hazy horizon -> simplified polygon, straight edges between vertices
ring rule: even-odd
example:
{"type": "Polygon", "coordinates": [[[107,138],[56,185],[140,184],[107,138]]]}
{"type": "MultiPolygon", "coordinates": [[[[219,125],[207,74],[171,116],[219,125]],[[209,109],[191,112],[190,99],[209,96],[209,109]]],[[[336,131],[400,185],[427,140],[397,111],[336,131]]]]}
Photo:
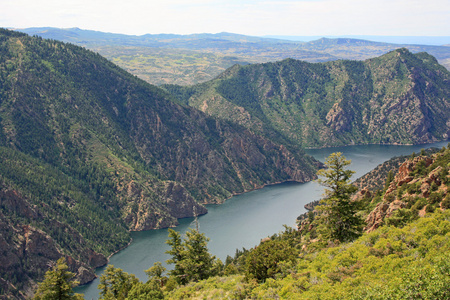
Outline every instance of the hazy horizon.
{"type": "MultiPolygon", "coordinates": [[[[246,35],[241,33],[231,32],[197,32],[199,33],[184,34],[185,35],[210,34],[212,35],[224,33],[248,36],[253,37],[277,39],[301,42],[308,42],[324,38],[328,38],[332,39],[341,38],[359,39],[377,42],[400,44],[432,45],[437,46],[450,45],[450,36],[400,36],[378,35],[333,35],[335,36],[327,35],[301,36],[279,35],[246,35]]],[[[7,29],[28,32],[34,30],[38,31],[48,29],[71,30],[76,29],[86,31],[93,31],[101,33],[118,35],[137,36],[137,37],[150,34],[153,35],[164,34],[173,35],[183,35],[183,34],[167,33],[163,32],[159,33],[147,33],[139,35],[133,35],[114,32],[108,32],[95,30],[85,29],[78,27],[63,28],[46,26],[36,27],[18,28],[10,27],[5,29],[7,29]]]]}
{"type": "Polygon", "coordinates": [[[136,0],[131,2],[114,0],[107,1],[99,0],[70,0],[64,1],[44,0],[40,1],[22,0],[2,0],[0,4],[0,26],[7,28],[51,27],[62,28],[78,27],[83,29],[134,35],[162,33],[187,34],[203,32],[231,32],[254,36],[330,36],[353,35],[388,36],[450,36],[450,5],[448,0],[431,0],[427,1],[411,0],[288,0],[279,1],[237,0],[194,0],[187,3],[183,0],[168,0],[164,1],[146,0],[136,0]]]}

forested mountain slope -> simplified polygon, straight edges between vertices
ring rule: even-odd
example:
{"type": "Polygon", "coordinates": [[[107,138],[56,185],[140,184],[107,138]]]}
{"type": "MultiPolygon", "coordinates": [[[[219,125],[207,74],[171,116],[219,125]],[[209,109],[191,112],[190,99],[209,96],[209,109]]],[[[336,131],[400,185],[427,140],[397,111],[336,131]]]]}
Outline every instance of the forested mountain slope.
{"type": "Polygon", "coordinates": [[[304,182],[313,179],[318,162],[300,151],[275,143],[244,128],[226,121],[216,120],[195,109],[175,103],[169,94],[127,73],[97,54],[74,45],[48,40],[6,30],[0,30],[0,221],[2,251],[0,255],[1,293],[27,291],[35,279],[41,279],[46,265],[64,255],[82,283],[93,278],[92,268],[104,264],[106,256],[129,243],[129,230],[141,230],[171,226],[177,224],[177,218],[193,216],[194,207],[199,215],[207,211],[201,203],[221,202],[232,195],[257,188],[267,184],[289,180],[304,182]]]}
{"type": "Polygon", "coordinates": [[[413,144],[430,142],[447,139],[450,132],[450,73],[431,56],[425,53],[413,54],[406,49],[398,49],[382,56],[364,61],[353,61],[343,60],[314,64],[291,59],[278,62],[243,66],[234,66],[214,80],[193,87],[165,86],[168,90],[177,95],[180,100],[209,114],[224,119],[228,119],[268,136],[279,135],[296,144],[308,147],[318,147],[372,143],[389,144],[413,144]]]}

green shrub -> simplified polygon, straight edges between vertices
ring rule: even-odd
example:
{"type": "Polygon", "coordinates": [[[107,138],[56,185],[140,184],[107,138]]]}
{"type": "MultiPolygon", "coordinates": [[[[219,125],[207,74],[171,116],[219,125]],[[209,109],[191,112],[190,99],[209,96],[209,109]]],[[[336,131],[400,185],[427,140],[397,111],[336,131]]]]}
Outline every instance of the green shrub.
{"type": "Polygon", "coordinates": [[[435,204],[441,202],[442,198],[443,198],[443,194],[442,193],[438,193],[434,192],[433,193],[432,192],[428,198],[428,204],[435,204]]]}
{"type": "Polygon", "coordinates": [[[275,275],[281,272],[281,262],[295,262],[296,257],[297,257],[295,248],[290,245],[288,241],[282,240],[271,240],[262,243],[247,255],[245,275],[247,279],[255,279],[261,282],[269,278],[275,278],[275,275]]]}
{"type": "Polygon", "coordinates": [[[420,192],[420,182],[416,182],[411,184],[407,184],[406,191],[407,189],[408,194],[415,194],[419,192],[420,192]]]}
{"type": "Polygon", "coordinates": [[[391,217],[385,219],[385,224],[389,226],[391,226],[402,227],[414,220],[418,218],[418,216],[416,212],[409,209],[399,209],[395,211],[391,217]]]}
{"type": "Polygon", "coordinates": [[[422,160],[418,161],[415,167],[415,169],[412,173],[413,176],[415,177],[419,177],[425,175],[427,171],[426,166],[426,162],[423,158],[422,160]]]}
{"type": "Polygon", "coordinates": [[[437,183],[433,181],[430,186],[430,187],[432,191],[437,191],[439,187],[437,183]]]}
{"type": "Polygon", "coordinates": [[[404,184],[398,188],[397,191],[397,198],[401,199],[403,195],[406,190],[407,186],[408,185],[404,184]]]}
{"type": "Polygon", "coordinates": [[[417,199],[415,204],[414,204],[412,208],[413,210],[417,210],[417,211],[422,209],[427,203],[427,199],[420,197],[415,198],[417,199]]]}
{"type": "Polygon", "coordinates": [[[447,209],[449,209],[450,207],[450,194],[449,192],[442,202],[442,208],[447,209]]]}
{"type": "Polygon", "coordinates": [[[435,211],[435,206],[433,205],[427,205],[425,209],[425,210],[427,213],[431,213],[435,211]]]}

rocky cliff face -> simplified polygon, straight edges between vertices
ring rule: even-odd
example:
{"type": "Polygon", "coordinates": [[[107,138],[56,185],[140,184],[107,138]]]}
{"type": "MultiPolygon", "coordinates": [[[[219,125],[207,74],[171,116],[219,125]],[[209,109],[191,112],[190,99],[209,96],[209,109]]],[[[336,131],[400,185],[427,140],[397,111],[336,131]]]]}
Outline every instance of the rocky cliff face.
{"type": "Polygon", "coordinates": [[[376,206],[372,212],[367,217],[365,231],[370,232],[382,225],[390,218],[413,218],[417,216],[424,216],[429,211],[433,211],[436,209],[445,209],[449,208],[448,202],[449,196],[449,167],[447,163],[445,164],[439,163],[444,160],[448,160],[449,150],[438,153],[430,157],[420,156],[413,159],[407,159],[399,168],[397,173],[382,196],[382,200],[376,206]],[[405,208],[403,217],[398,211],[405,208]]]}
{"type": "Polygon", "coordinates": [[[338,61],[316,64],[312,64],[291,59],[273,63],[233,67],[213,81],[191,88],[189,93],[178,93],[179,99],[211,115],[234,121],[255,131],[271,137],[280,136],[294,143],[309,147],[321,147],[371,143],[390,144],[412,144],[432,142],[447,139],[450,132],[450,72],[438,64],[433,57],[425,53],[413,54],[405,49],[398,49],[382,56],[362,62],[354,61],[338,61]]]}
{"type": "Polygon", "coordinates": [[[284,146],[273,142],[267,138],[255,134],[243,127],[225,122],[211,119],[198,111],[184,108],[172,103],[157,103],[154,111],[146,111],[142,106],[130,108],[134,116],[131,125],[131,135],[140,154],[149,165],[156,163],[155,168],[165,178],[179,182],[198,200],[204,203],[214,203],[221,202],[236,193],[240,193],[264,186],[266,184],[288,180],[303,182],[313,179],[315,175],[311,171],[318,165],[315,161],[299,152],[295,153],[284,146]],[[167,106],[171,111],[171,116],[165,119],[167,106]]]}
{"type": "MultiPolygon", "coordinates": [[[[364,231],[370,232],[386,224],[397,226],[402,226],[415,219],[424,216],[428,213],[438,210],[450,209],[450,147],[439,149],[434,149],[421,150],[421,155],[416,157],[415,154],[408,156],[395,157],[381,164],[354,182],[358,190],[352,197],[352,201],[360,202],[358,215],[362,216],[365,221],[364,231]]],[[[315,208],[321,204],[318,200],[304,206],[308,211],[297,218],[299,230],[306,233],[315,231],[313,220],[316,215],[321,213],[315,208]]]]}
{"type": "Polygon", "coordinates": [[[86,245],[84,238],[77,232],[66,225],[53,220],[46,224],[45,230],[56,229],[61,231],[77,240],[77,244],[72,245],[77,249],[72,249],[78,256],[70,256],[43,230],[35,227],[46,217],[37,206],[32,205],[15,190],[1,189],[0,194],[0,247],[2,251],[0,258],[0,272],[1,276],[0,285],[3,294],[11,293],[19,298],[28,298],[32,295],[36,284],[35,280],[42,277],[52,263],[64,256],[71,271],[76,274],[76,278],[82,284],[92,281],[96,276],[93,271],[97,267],[104,265],[107,261],[105,256],[96,252],[86,245]]]}
{"type": "Polygon", "coordinates": [[[132,231],[137,231],[169,227],[178,225],[177,218],[194,217],[194,210],[199,215],[207,213],[206,208],[195,201],[188,191],[179,183],[171,181],[166,181],[162,183],[155,183],[151,190],[158,195],[158,202],[154,203],[148,201],[149,196],[146,194],[149,189],[142,188],[133,181],[127,184],[126,197],[126,201],[130,203],[125,210],[125,220],[132,231]]]}
{"type": "Polygon", "coordinates": [[[366,174],[357,179],[353,184],[357,187],[361,194],[365,193],[364,191],[371,193],[373,193],[379,190],[383,190],[385,188],[387,177],[391,176],[392,179],[398,171],[400,167],[410,156],[397,156],[399,157],[394,157],[383,163],[379,165],[375,168],[366,174]]]}

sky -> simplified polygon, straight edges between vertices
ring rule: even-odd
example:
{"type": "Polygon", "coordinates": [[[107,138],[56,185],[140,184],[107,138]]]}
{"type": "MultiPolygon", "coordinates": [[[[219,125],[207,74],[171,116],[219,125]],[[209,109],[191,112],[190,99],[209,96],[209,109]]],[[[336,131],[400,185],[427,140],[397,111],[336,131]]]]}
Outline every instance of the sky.
{"type": "Polygon", "coordinates": [[[398,36],[450,36],[450,0],[273,0],[262,1],[252,0],[86,0],[0,0],[0,27],[11,28],[46,27],[68,28],[77,27],[84,29],[135,35],[165,33],[187,34],[196,33],[211,33],[228,32],[255,36],[274,35],[299,36],[377,35],[398,36]]]}

